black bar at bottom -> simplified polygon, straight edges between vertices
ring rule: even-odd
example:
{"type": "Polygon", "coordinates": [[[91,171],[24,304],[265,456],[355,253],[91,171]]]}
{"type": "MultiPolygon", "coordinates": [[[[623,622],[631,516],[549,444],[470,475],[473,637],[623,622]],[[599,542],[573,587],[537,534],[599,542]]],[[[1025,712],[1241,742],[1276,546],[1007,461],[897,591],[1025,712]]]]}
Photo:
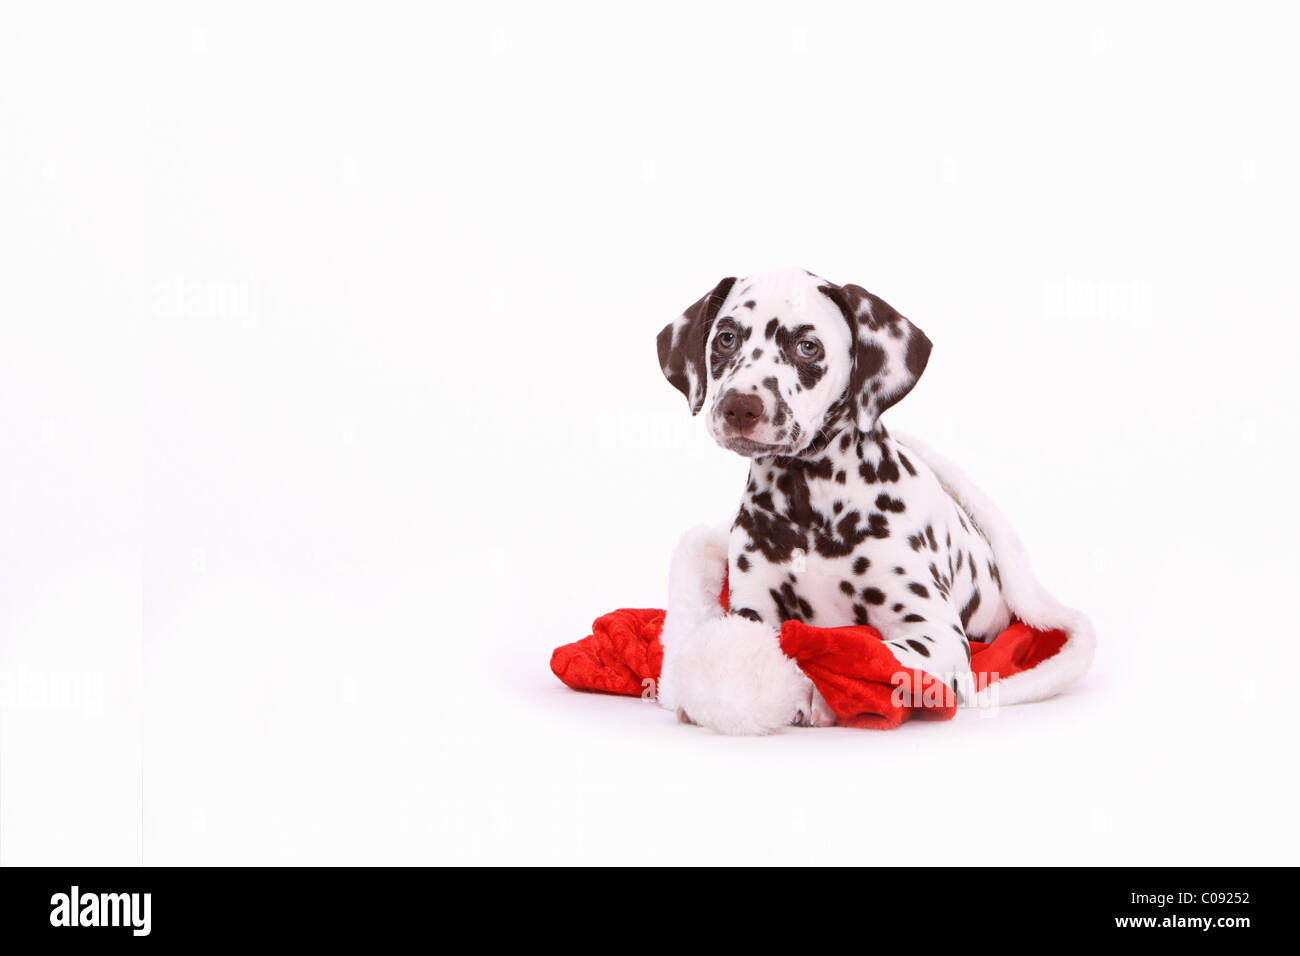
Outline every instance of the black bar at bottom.
{"type": "Polygon", "coordinates": [[[332,944],[455,940],[460,933],[496,946],[516,937],[524,944],[622,948],[629,945],[676,948],[672,938],[736,944],[752,939],[761,945],[794,932],[813,948],[851,934],[864,948],[950,946],[984,942],[1037,944],[1103,938],[1178,943],[1202,938],[1225,944],[1246,942],[1256,930],[1285,930],[1293,869],[901,868],[889,869],[627,871],[542,873],[532,869],[494,870],[324,868],[0,869],[0,928],[7,943],[56,941],[63,936],[94,944],[116,940],[142,946],[154,939],[174,942],[319,941],[332,944]]]}

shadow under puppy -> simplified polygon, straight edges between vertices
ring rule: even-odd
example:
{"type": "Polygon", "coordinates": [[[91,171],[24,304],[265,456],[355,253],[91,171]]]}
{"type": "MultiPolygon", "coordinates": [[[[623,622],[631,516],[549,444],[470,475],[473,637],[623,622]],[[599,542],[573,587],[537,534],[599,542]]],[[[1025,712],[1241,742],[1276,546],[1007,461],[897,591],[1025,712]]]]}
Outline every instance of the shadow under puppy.
{"type": "Polygon", "coordinates": [[[684,719],[730,733],[761,733],[789,724],[830,725],[835,716],[794,662],[781,653],[776,638],[781,622],[791,619],[822,627],[864,624],[877,628],[902,669],[917,668],[947,681],[962,699],[970,694],[970,640],[996,636],[1012,619],[993,552],[985,535],[922,459],[885,431],[879,416],[911,390],[926,366],[932,345],[924,333],[877,296],[855,285],[837,285],[804,270],[789,269],[724,280],[658,334],[658,356],[664,374],[687,398],[693,415],[705,410],[706,427],[719,445],[750,459],[749,480],[726,539],[704,529],[687,535],[680,549],[725,549],[730,613],[723,615],[716,599],[722,581],[698,574],[699,561],[670,576],[670,608],[663,632],[664,662],[659,700],[684,719]]]}

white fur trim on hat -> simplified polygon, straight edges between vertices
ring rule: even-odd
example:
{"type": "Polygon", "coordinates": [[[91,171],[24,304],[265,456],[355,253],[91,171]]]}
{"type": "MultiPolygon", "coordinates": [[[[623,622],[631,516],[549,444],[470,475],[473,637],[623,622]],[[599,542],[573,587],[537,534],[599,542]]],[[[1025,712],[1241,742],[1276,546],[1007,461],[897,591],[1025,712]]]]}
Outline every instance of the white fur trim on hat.
{"type": "Polygon", "coordinates": [[[984,494],[966,476],[959,468],[917,440],[896,434],[898,440],[927,464],[948,492],[960,503],[989,541],[1000,573],[1003,598],[1015,617],[1032,627],[1042,630],[1060,629],[1066,633],[1067,641],[1056,654],[1030,669],[991,684],[977,696],[976,703],[981,706],[1006,705],[1046,699],[1060,692],[1088,669],[1095,651],[1096,637],[1090,620],[1080,612],[1062,605],[1039,584],[1033,572],[1025,549],[1007,520],[984,494]]]}
{"type": "Polygon", "coordinates": [[[663,707],[674,711],[678,710],[674,680],[677,671],[672,665],[676,652],[700,626],[708,621],[722,618],[725,613],[718,600],[728,561],[728,525],[699,525],[685,532],[674,550],[669,570],[669,592],[666,615],[661,637],[664,654],[664,662],[657,689],[658,699],[663,707]]]}

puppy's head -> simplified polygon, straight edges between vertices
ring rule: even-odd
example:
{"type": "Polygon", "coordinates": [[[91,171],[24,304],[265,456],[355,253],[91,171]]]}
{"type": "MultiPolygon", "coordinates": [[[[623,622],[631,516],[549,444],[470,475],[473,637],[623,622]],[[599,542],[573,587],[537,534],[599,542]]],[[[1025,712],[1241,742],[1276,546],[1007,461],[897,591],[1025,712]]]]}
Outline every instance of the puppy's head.
{"type": "Polygon", "coordinates": [[[717,443],[744,456],[799,455],[851,423],[865,433],[874,429],[878,415],[908,392],[924,370],[931,346],[924,334],[882,300],[856,285],[838,286],[803,270],[790,269],[763,273],[743,279],[726,278],[658,334],[659,362],[667,379],[687,397],[693,415],[707,407],[706,425],[717,443]]]}

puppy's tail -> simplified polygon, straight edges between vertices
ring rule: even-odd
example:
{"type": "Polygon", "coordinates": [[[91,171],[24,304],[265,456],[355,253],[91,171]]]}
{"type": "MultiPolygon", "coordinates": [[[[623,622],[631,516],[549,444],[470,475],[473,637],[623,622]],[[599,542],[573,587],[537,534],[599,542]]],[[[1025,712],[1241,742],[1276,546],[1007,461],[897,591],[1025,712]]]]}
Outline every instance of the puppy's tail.
{"type": "Polygon", "coordinates": [[[1006,519],[983,492],[979,490],[959,468],[917,440],[895,433],[895,438],[929,466],[944,487],[967,512],[989,541],[1001,575],[1003,596],[1013,614],[1027,625],[1042,630],[1062,630],[1067,636],[1065,644],[1053,655],[1032,668],[991,684],[977,696],[979,706],[1005,705],[1046,699],[1057,694],[1084,674],[1093,660],[1096,638],[1092,624],[1084,614],[1060,603],[1040,585],[1034,574],[1024,547],[1006,519]]]}

